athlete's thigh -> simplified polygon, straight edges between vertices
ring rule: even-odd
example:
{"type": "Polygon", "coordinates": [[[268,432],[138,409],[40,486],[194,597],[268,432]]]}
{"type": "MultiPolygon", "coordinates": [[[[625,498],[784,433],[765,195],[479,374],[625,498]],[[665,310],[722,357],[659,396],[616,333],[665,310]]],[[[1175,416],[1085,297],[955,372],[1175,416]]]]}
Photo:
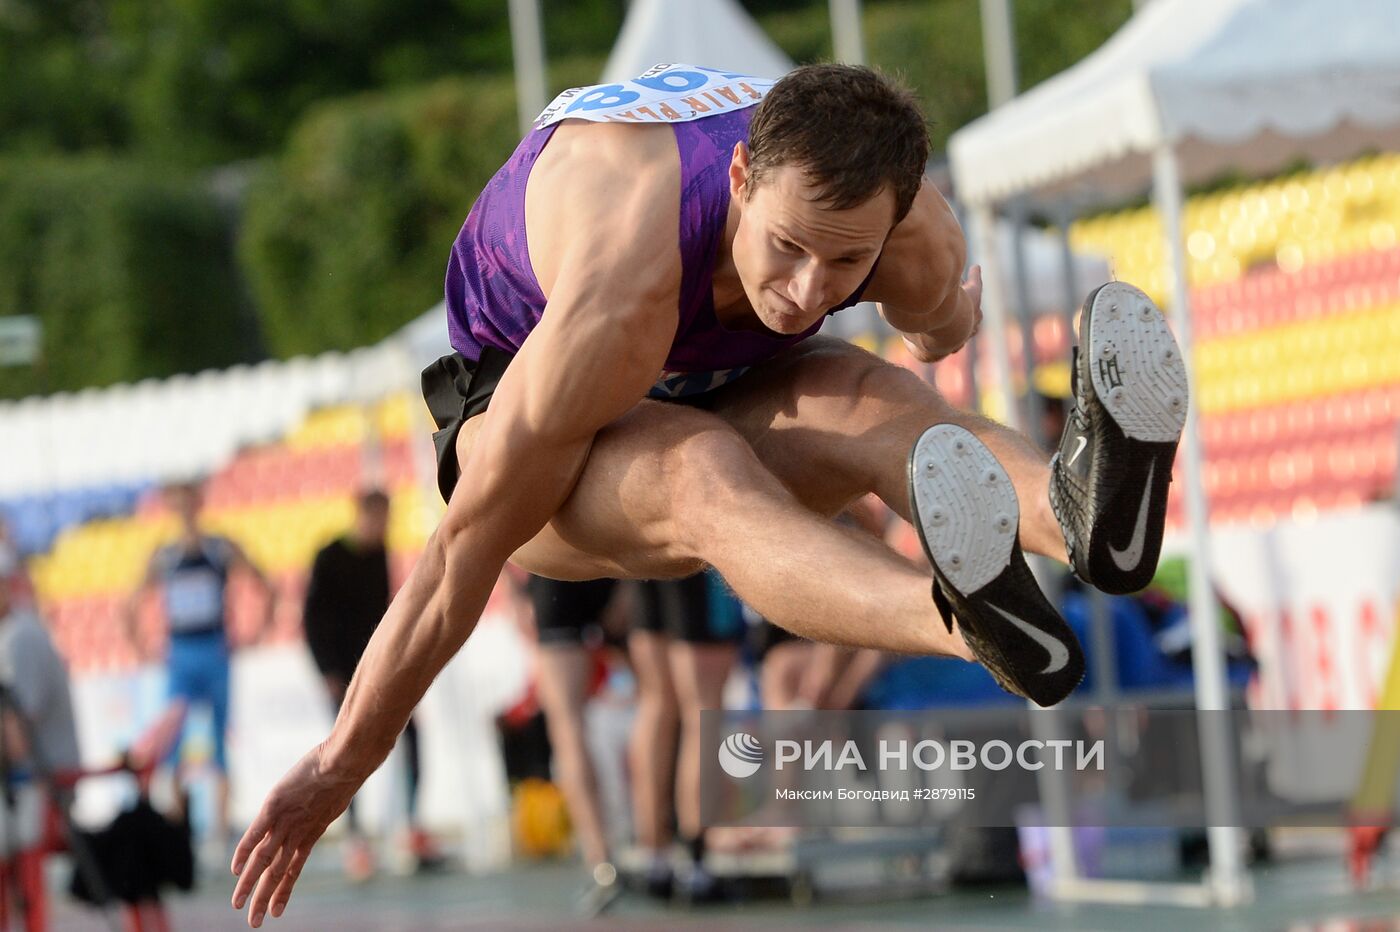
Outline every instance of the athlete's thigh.
{"type": "MultiPolygon", "coordinates": [[[[677,483],[686,480],[677,472],[686,446],[705,442],[716,433],[742,444],[732,429],[714,415],[686,407],[643,399],[634,409],[597,433],[575,487],[555,516],[535,537],[513,555],[511,562],[530,572],[562,581],[602,578],[673,578],[691,575],[703,568],[703,563],[677,540],[673,505],[677,483]]],[[[479,415],[464,424],[457,445],[459,463],[467,463],[469,451],[485,415],[479,415]]],[[[458,481],[471,481],[466,473],[458,481]]]]}
{"type": "Polygon", "coordinates": [[[818,512],[835,515],[857,497],[873,491],[902,513],[907,495],[900,478],[912,443],[927,426],[945,421],[968,425],[979,418],[952,406],[923,378],[845,341],[817,335],[756,368],[718,392],[711,410],[736,429],[750,444],[763,464],[786,484],[800,500],[818,512]]]}

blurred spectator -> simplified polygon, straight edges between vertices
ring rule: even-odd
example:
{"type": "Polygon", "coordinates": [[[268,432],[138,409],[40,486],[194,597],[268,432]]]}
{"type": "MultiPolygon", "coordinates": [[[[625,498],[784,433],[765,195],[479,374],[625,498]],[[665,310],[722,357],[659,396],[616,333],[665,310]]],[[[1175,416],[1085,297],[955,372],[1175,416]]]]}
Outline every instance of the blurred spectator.
{"type": "MultiPolygon", "coordinates": [[[[213,763],[217,776],[216,837],[222,842],[228,839],[230,790],[227,776],[226,737],[228,722],[231,648],[228,627],[228,581],[234,571],[245,573],[258,585],[264,596],[263,638],[271,633],[275,608],[275,591],[272,582],[253,564],[238,544],[225,537],[203,533],[200,527],[201,493],[197,484],[177,484],[166,489],[166,502],[180,519],[179,539],[154,551],[142,580],[125,604],[123,615],[127,636],[138,657],[151,655],[141,642],[136,622],[143,598],[157,589],[163,590],[163,612],[169,636],[166,664],[170,699],[183,699],[188,707],[203,703],[210,708],[213,721],[213,763]]],[[[177,782],[183,740],[174,745],[169,763],[175,766],[177,782]]]]}
{"type": "Polygon", "coordinates": [[[754,655],[760,666],[759,682],[762,706],[765,711],[805,710],[817,709],[846,710],[858,707],[864,686],[878,673],[885,660],[879,651],[848,648],[807,640],[760,619],[751,629],[754,655]]]}
{"type": "Polygon", "coordinates": [[[0,577],[8,576],[10,580],[9,587],[11,601],[17,605],[29,605],[34,601],[34,588],[27,572],[17,544],[4,520],[0,517],[0,577]]]}
{"type": "Polygon", "coordinates": [[[31,608],[19,605],[15,592],[23,586],[20,562],[11,552],[0,552],[0,692],[0,730],[8,784],[0,817],[0,847],[11,862],[23,896],[27,929],[45,929],[46,915],[42,869],[43,854],[61,838],[58,827],[70,801],[71,779],[79,767],[80,759],[67,670],[39,616],[31,608]]]}
{"type": "Polygon", "coordinates": [[[637,680],[639,706],[629,746],[637,843],[646,856],[645,885],[653,895],[668,895],[674,890],[687,901],[715,900],[722,892],[706,866],[707,832],[701,821],[700,778],[702,765],[701,712],[724,709],[723,692],[745,631],[740,604],[716,572],[709,570],[686,579],[645,582],[640,586],[641,610],[627,643],[637,680]],[[684,875],[672,879],[670,852],[673,825],[678,830],[689,861],[684,875]]]}
{"type": "Polygon", "coordinates": [[[605,823],[596,767],[588,746],[585,714],[588,701],[599,684],[599,667],[595,645],[602,640],[606,614],[624,601],[617,597],[625,591],[612,579],[572,582],[530,576],[527,587],[533,609],[538,647],[538,699],[545,717],[552,756],[552,774],[564,796],[582,856],[591,873],[592,883],[580,903],[580,912],[590,917],[598,915],[616,899],[620,889],[605,823]]]}
{"type": "MultiPolygon", "coordinates": [[[[303,614],[306,641],[337,714],[359,661],[392,598],[386,538],[389,524],[390,500],[384,492],[374,489],[361,494],[357,501],[355,522],[349,533],[327,544],[317,553],[310,573],[303,614]]],[[[433,841],[416,821],[420,768],[419,734],[413,717],[403,731],[407,764],[408,849],[421,868],[436,865],[441,859],[433,841]]],[[[373,848],[359,828],[353,800],[345,813],[351,837],[346,849],[345,867],[347,875],[358,882],[369,878],[375,871],[373,848]]]]}

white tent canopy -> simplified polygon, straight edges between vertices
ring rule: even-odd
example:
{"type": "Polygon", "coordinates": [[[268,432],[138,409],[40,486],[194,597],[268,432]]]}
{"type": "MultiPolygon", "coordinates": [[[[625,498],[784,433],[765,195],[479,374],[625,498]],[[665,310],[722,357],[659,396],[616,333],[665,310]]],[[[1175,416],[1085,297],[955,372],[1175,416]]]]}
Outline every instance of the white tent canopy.
{"type": "Polygon", "coordinates": [[[968,203],[993,201],[1030,189],[1075,200],[1112,198],[1141,192],[1152,178],[1152,166],[1142,158],[1166,143],[1175,146],[1184,183],[1192,183],[1231,168],[1257,173],[1278,168],[1300,155],[1322,162],[1350,156],[1367,147],[1400,147],[1400,5],[1394,0],[1155,0],[1092,56],[954,134],[949,151],[960,198],[968,203]]]}
{"type": "Polygon", "coordinates": [[[624,80],[641,74],[657,63],[679,61],[766,77],[778,77],[791,70],[795,65],[734,0],[633,0],[617,42],[611,52],[602,76],[604,82],[624,80]]]}
{"type": "MultiPolygon", "coordinates": [[[[950,146],[954,179],[977,239],[991,243],[994,205],[1013,197],[1030,197],[1074,207],[1138,193],[1151,181],[1171,257],[1174,322],[1185,352],[1193,398],[1197,396],[1191,350],[1191,315],[1182,229],[1183,183],[1208,178],[1229,167],[1259,173],[1300,157],[1323,161],[1353,156],[1368,148],[1400,146],[1400,4],[1394,0],[1154,0],[1102,48],[1077,65],[954,134],[950,146]]],[[[1188,410],[1183,458],[1191,540],[1190,606],[1197,705],[1204,710],[1228,706],[1210,571],[1210,537],[1195,405],[1188,410]]],[[[1221,725],[1202,733],[1212,868],[1205,902],[1232,903],[1248,895],[1237,845],[1230,828],[1236,798],[1229,738],[1221,725]]],[[[995,354],[1007,313],[996,268],[987,273],[984,307],[995,354]]],[[[1067,858],[1056,853],[1056,873],[1067,896],[1128,896],[1078,884],[1067,858]]],[[[1202,902],[1189,892],[1174,891],[1177,902],[1202,902]]],[[[1141,885],[1129,895],[1149,896],[1141,885]]],[[[1051,846],[1068,850],[1067,838],[1051,846]]]]}

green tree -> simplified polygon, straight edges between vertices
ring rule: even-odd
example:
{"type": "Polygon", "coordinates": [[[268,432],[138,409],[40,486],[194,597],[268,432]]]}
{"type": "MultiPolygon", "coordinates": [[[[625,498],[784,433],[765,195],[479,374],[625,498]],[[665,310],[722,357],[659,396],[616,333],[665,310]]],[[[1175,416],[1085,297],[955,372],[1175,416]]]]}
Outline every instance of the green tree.
{"type": "Polygon", "coordinates": [[[383,337],[442,298],[442,282],[450,245],[476,195],[518,139],[514,98],[509,80],[442,81],[423,89],[359,97],[316,108],[293,133],[286,153],[264,170],[248,197],[240,253],[258,301],[264,334],[274,354],[284,355],[358,346],[383,337]]]}
{"type": "Polygon", "coordinates": [[[122,52],[111,42],[105,6],[95,0],[6,0],[0,4],[0,150],[9,152],[117,148],[126,145],[129,136],[121,76],[122,52]]]}
{"type": "Polygon", "coordinates": [[[45,389],[64,390],[230,365],[257,355],[232,259],[228,219],[200,182],[122,160],[90,157],[60,158],[0,160],[0,314],[35,314],[44,326],[45,385],[29,370],[0,370],[0,395],[11,397],[45,389]]]}

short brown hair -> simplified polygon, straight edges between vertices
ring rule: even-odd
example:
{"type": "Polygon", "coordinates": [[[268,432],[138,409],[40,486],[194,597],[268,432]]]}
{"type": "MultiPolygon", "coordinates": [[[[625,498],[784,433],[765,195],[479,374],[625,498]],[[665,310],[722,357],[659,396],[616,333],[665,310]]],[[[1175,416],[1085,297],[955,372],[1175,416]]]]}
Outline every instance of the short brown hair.
{"type": "Polygon", "coordinates": [[[779,81],[759,105],[751,121],[748,140],[750,181],[760,181],[771,170],[788,165],[798,165],[819,190],[821,202],[834,209],[849,209],[864,203],[887,187],[894,193],[897,223],[907,215],[921,184],[929,149],[926,119],[912,91],[867,67],[834,64],[800,66],[779,81]]]}

